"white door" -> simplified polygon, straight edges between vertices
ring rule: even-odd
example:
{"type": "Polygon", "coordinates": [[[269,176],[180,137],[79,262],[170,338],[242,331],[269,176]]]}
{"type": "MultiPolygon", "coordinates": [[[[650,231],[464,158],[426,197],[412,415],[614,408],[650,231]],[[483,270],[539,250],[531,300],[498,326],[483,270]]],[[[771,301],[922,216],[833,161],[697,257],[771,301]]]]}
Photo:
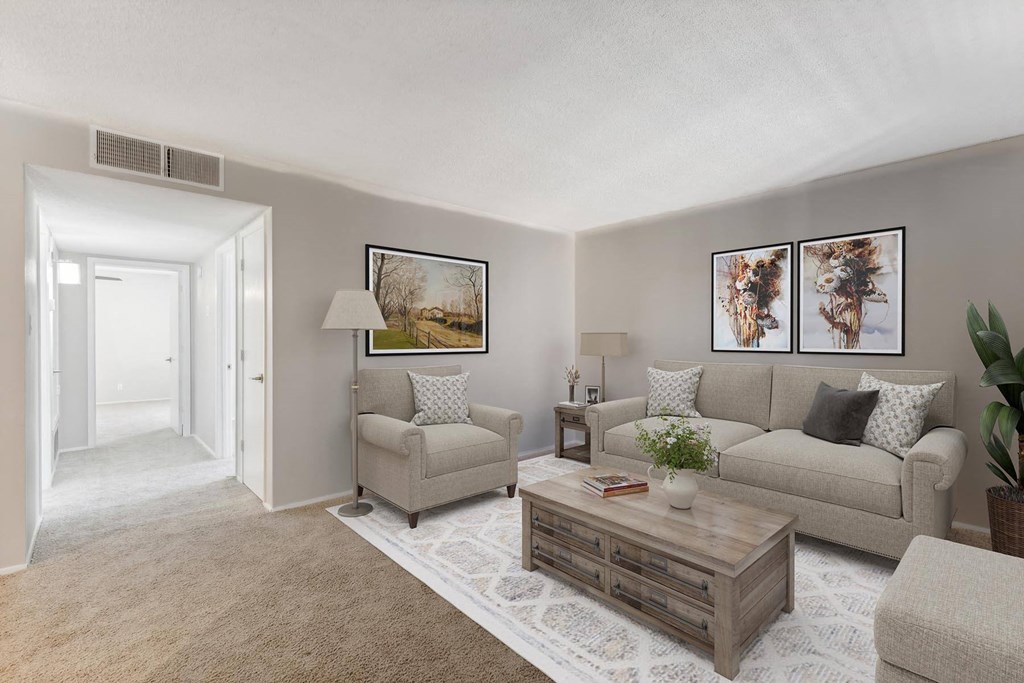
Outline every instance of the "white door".
{"type": "Polygon", "coordinates": [[[176,273],[172,278],[170,287],[170,299],[168,303],[169,329],[167,354],[164,358],[169,375],[168,384],[170,388],[170,402],[168,418],[169,424],[178,435],[182,435],[181,405],[180,394],[180,352],[179,307],[180,285],[176,273]]]}
{"type": "Polygon", "coordinates": [[[265,293],[264,270],[265,259],[264,228],[260,227],[242,235],[241,240],[242,269],[241,340],[242,358],[240,362],[242,390],[241,420],[242,482],[262,499],[265,499],[265,471],[264,448],[265,397],[264,384],[265,360],[265,293]]]}

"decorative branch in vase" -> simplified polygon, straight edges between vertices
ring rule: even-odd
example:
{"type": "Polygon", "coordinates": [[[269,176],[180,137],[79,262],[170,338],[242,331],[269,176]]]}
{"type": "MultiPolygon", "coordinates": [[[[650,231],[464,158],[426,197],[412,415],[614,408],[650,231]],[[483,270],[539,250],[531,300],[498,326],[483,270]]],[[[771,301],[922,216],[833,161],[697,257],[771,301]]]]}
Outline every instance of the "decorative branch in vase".
{"type": "Polygon", "coordinates": [[[989,303],[987,325],[973,303],[968,302],[967,325],[974,348],[985,367],[980,383],[980,387],[996,387],[1005,401],[990,402],[981,413],[980,428],[982,441],[993,462],[986,463],[989,470],[1008,485],[986,489],[993,550],[1024,558],[1024,348],[1013,354],[1005,322],[995,306],[989,303]],[[1011,455],[1016,440],[1017,465],[1011,455]]]}
{"type": "Polygon", "coordinates": [[[564,375],[569,387],[569,402],[575,402],[575,387],[579,384],[581,377],[579,370],[573,365],[565,368],[565,375],[564,375]]]}

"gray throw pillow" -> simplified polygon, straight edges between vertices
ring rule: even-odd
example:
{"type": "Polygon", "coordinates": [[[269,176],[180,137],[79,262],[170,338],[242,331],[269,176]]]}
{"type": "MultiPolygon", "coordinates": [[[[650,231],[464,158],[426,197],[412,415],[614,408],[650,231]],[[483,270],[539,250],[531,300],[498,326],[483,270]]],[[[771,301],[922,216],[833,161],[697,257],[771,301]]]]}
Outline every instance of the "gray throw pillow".
{"type": "Polygon", "coordinates": [[[878,379],[867,373],[863,373],[857,390],[869,390],[878,389],[880,393],[878,403],[868,422],[864,433],[863,442],[904,458],[920,438],[931,403],[944,384],[943,382],[925,385],[909,385],[895,384],[878,379]]]}
{"type": "Polygon", "coordinates": [[[672,416],[696,418],[702,417],[695,408],[695,400],[703,368],[698,366],[682,371],[665,371],[649,367],[647,371],[650,387],[647,405],[647,416],[672,416]]]}
{"type": "Polygon", "coordinates": [[[879,390],[855,391],[835,388],[821,381],[818,387],[811,407],[803,423],[803,432],[814,437],[838,444],[860,446],[869,419],[878,402],[879,390]]]}
{"type": "Polygon", "coordinates": [[[467,394],[468,372],[457,375],[440,376],[416,374],[410,371],[408,374],[412,383],[416,413],[411,422],[416,425],[422,425],[465,423],[471,424],[467,394]]]}

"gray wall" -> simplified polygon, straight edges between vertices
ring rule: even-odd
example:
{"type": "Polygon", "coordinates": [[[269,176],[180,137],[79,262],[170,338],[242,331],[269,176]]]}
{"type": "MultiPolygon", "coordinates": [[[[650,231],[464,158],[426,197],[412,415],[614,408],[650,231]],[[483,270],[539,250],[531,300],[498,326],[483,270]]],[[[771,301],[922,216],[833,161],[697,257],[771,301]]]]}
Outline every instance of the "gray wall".
{"type": "Polygon", "coordinates": [[[211,250],[191,266],[191,287],[192,347],[191,351],[192,431],[210,450],[216,449],[215,432],[216,413],[217,355],[216,341],[217,333],[217,280],[215,252],[211,250]]]}
{"type": "MultiPolygon", "coordinates": [[[[350,347],[346,333],[320,331],[320,324],[336,288],[364,288],[364,243],[369,243],[483,259],[490,261],[490,353],[486,355],[362,359],[364,367],[459,363],[471,372],[470,399],[520,410],[526,419],[521,447],[525,452],[550,446],[553,440],[551,407],[565,393],[559,374],[573,356],[573,238],[568,235],[535,230],[495,220],[366,194],[323,180],[227,160],[225,193],[203,193],[273,206],[273,467],[272,494],[275,507],[350,490],[347,430],[350,347]]],[[[34,164],[88,173],[88,122],[59,119],[26,107],[0,103],[0,267],[0,312],[9,323],[0,342],[0,433],[6,447],[0,451],[0,568],[24,562],[26,535],[25,467],[33,457],[25,449],[25,389],[26,365],[24,164],[34,164]]],[[[100,174],[138,181],[135,177],[100,174]]]]}
{"type": "MultiPolygon", "coordinates": [[[[997,391],[977,388],[982,369],[965,330],[965,307],[968,299],[982,305],[991,298],[1006,318],[1016,349],[1024,343],[1024,299],[1020,291],[1024,244],[1024,136],[817,182],[784,191],[620,227],[579,234],[576,243],[576,331],[623,330],[630,334],[631,355],[607,361],[611,399],[646,393],[645,367],[655,359],[776,363],[873,368],[945,369],[956,371],[958,384],[958,425],[971,438],[968,460],[957,487],[958,522],[988,527],[984,489],[999,482],[984,468],[987,456],[978,436],[978,415],[987,402],[998,399],[997,391]],[[906,357],[787,354],[711,353],[711,253],[716,251],[906,225],[906,357]]],[[[587,377],[599,372],[599,359],[579,358],[587,377]]]]}
{"type": "Polygon", "coordinates": [[[60,252],[61,259],[78,263],[83,278],[80,285],[59,284],[59,300],[58,304],[61,372],[61,394],[60,399],[61,413],[59,427],[61,449],[85,448],[88,444],[89,418],[87,320],[87,256],[83,254],[60,252]]]}

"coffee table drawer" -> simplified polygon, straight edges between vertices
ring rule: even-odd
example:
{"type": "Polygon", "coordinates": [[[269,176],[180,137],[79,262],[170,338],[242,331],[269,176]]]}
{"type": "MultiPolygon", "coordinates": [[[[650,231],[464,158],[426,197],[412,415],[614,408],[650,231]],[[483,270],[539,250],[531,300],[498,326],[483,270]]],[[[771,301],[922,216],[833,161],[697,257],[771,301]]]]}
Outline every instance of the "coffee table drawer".
{"type": "Polygon", "coordinates": [[[531,516],[531,527],[534,534],[540,533],[579,549],[599,558],[604,559],[607,538],[605,534],[572,519],[541,508],[534,507],[531,516]]]}
{"type": "Polygon", "coordinates": [[[612,563],[628,572],[634,573],[662,584],[672,589],[710,605],[714,605],[714,575],[690,564],[646,550],[613,536],[610,540],[611,553],[610,558],[612,563]]]}
{"type": "Polygon", "coordinates": [[[668,592],[655,588],[622,574],[612,571],[610,575],[611,593],[612,597],[654,617],[674,628],[694,636],[707,643],[712,643],[714,638],[714,617],[710,612],[668,592]]]}
{"type": "Polygon", "coordinates": [[[592,561],[583,553],[577,550],[573,550],[535,534],[531,538],[531,552],[534,559],[544,563],[570,576],[602,590],[605,588],[606,570],[602,565],[592,561]]]}

